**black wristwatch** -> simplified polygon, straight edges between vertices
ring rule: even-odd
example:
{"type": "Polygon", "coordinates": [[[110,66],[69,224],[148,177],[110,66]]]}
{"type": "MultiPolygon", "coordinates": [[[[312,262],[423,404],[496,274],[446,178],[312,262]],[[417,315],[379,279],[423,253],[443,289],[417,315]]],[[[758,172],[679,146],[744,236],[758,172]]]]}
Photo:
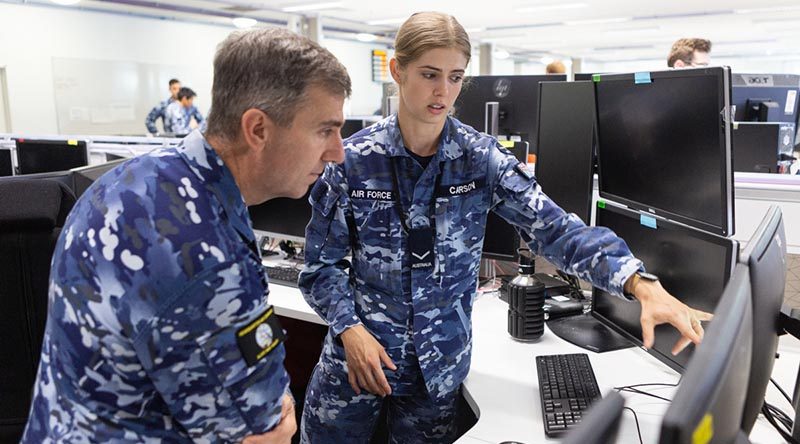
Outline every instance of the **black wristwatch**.
{"type": "MultiPolygon", "coordinates": [[[[633,280],[630,286],[631,291],[635,290],[636,286],[637,286],[640,279],[651,282],[659,282],[659,277],[651,273],[643,272],[637,272],[631,277],[633,280]]],[[[632,299],[635,299],[633,293],[625,293],[625,296],[632,299]]]]}

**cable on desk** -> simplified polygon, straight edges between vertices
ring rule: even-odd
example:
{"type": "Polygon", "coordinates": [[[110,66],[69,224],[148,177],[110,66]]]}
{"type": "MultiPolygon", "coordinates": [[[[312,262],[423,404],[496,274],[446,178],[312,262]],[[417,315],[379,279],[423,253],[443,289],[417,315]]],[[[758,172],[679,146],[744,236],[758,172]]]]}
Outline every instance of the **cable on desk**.
{"type": "Polygon", "coordinates": [[[792,420],[783,412],[779,409],[766,402],[765,402],[761,410],[767,420],[789,444],[800,444],[798,441],[793,438],[790,431],[792,427],[791,424],[792,420]],[[786,429],[782,428],[778,423],[779,421],[786,429]],[[777,420],[773,414],[774,414],[778,415],[777,420]]]}
{"type": "Polygon", "coordinates": [[[629,410],[634,416],[635,422],[636,424],[637,432],[640,444],[643,444],[643,440],[641,435],[640,426],[636,412],[631,408],[629,407],[624,407],[625,410],[629,410]]]}
{"type": "Polygon", "coordinates": [[[792,404],[792,401],[788,394],[780,387],[774,379],[770,378],[770,380],[772,383],[780,392],[789,403],[792,404]]]}
{"type": "MultiPolygon", "coordinates": [[[[619,392],[628,392],[648,396],[667,402],[671,402],[672,400],[664,397],[643,391],[638,389],[633,386],[625,386],[623,387],[615,387],[613,388],[619,392]]],[[[655,384],[639,384],[639,386],[646,385],[657,385],[655,384]]]]}
{"type": "Polygon", "coordinates": [[[570,289],[571,297],[576,300],[583,300],[587,299],[583,296],[578,278],[572,275],[570,275],[560,270],[556,270],[557,274],[563,281],[567,283],[570,289]]]}
{"type": "Polygon", "coordinates": [[[679,385],[680,381],[679,379],[679,382],[673,383],[647,383],[637,384],[620,387],[626,389],[631,388],[635,388],[651,386],[675,387],[679,385]]]}

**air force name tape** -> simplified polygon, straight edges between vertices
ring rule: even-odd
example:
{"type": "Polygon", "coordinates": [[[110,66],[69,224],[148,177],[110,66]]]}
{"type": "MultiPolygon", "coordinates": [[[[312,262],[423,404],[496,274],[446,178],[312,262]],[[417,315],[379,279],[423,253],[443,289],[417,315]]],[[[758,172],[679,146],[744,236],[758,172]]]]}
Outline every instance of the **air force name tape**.
{"type": "Polygon", "coordinates": [[[388,201],[393,201],[393,191],[389,190],[380,190],[358,189],[350,189],[350,199],[363,199],[367,200],[388,201]]]}

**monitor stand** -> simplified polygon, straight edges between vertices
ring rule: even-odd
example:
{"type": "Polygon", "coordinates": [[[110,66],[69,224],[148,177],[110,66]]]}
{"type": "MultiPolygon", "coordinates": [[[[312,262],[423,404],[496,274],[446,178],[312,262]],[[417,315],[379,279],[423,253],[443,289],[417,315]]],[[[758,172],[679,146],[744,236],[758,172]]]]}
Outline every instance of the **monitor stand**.
{"type": "Polygon", "coordinates": [[[584,313],[579,315],[559,318],[547,321],[546,324],[549,330],[559,337],[575,345],[588,350],[599,353],[633,347],[635,345],[627,339],[612,330],[593,317],[590,313],[584,313]]]}

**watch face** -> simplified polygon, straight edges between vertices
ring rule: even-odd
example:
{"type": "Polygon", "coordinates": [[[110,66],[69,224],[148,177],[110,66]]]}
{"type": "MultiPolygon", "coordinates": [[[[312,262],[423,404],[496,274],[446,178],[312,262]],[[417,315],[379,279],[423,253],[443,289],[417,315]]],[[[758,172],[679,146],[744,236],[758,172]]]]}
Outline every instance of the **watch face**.
{"type": "Polygon", "coordinates": [[[658,281],[659,279],[656,275],[649,273],[644,272],[640,272],[639,274],[641,278],[650,281],[658,281]]]}

